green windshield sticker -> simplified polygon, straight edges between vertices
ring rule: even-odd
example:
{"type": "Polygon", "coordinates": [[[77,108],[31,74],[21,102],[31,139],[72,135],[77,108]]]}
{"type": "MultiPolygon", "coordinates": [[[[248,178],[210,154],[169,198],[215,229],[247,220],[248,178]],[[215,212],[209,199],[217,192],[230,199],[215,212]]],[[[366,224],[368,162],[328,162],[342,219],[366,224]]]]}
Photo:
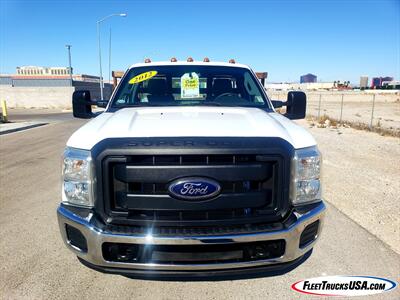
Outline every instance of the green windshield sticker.
{"type": "Polygon", "coordinates": [[[181,98],[184,99],[199,98],[200,96],[199,81],[199,77],[196,73],[192,72],[190,73],[185,73],[181,78],[181,98]]]}
{"type": "Polygon", "coordinates": [[[149,72],[145,72],[138,75],[129,80],[129,84],[134,84],[142,82],[148,80],[153,77],[157,74],[157,71],[147,71],[149,72]]]}

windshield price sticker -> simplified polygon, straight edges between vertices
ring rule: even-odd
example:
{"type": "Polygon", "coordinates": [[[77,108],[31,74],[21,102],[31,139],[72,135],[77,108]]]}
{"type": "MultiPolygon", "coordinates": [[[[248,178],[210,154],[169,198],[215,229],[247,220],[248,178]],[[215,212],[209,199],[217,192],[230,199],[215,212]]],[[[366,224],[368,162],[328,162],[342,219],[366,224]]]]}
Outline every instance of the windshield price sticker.
{"type": "Polygon", "coordinates": [[[194,98],[198,98],[200,97],[199,84],[199,78],[197,74],[193,72],[191,73],[185,73],[181,78],[181,98],[183,99],[194,98]]]}
{"type": "Polygon", "coordinates": [[[149,72],[145,72],[138,75],[129,80],[129,84],[134,84],[142,82],[148,80],[153,77],[157,74],[157,71],[147,71],[149,72]]]}

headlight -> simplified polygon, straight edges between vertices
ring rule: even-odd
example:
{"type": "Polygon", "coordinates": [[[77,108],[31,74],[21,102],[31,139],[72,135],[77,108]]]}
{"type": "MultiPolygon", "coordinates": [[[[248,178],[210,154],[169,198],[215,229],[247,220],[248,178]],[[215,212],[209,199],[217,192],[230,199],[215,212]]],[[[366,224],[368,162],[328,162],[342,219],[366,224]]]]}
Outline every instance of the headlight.
{"type": "Polygon", "coordinates": [[[291,165],[291,175],[290,198],[293,205],[300,205],[320,201],[321,197],[321,191],[320,174],[322,159],[317,147],[311,147],[302,149],[296,150],[291,165]]]}
{"type": "Polygon", "coordinates": [[[89,151],[71,148],[67,147],[64,151],[62,165],[62,202],[68,204],[81,206],[92,207],[94,203],[94,195],[93,162],[89,151]]]}

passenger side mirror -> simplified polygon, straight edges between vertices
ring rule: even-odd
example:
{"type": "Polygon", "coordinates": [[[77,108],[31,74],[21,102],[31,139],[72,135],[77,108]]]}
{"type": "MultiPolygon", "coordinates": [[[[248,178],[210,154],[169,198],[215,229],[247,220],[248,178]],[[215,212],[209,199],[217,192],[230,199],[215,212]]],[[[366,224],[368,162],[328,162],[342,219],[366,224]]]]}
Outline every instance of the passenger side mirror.
{"type": "Polygon", "coordinates": [[[286,109],[285,117],[286,117],[293,120],[296,119],[301,119],[305,118],[306,114],[306,95],[304,92],[298,91],[292,91],[288,93],[287,100],[285,104],[287,108],[286,109]]]}
{"type": "Polygon", "coordinates": [[[301,119],[305,118],[306,114],[306,95],[304,92],[296,91],[292,91],[288,93],[287,100],[286,102],[281,101],[277,100],[271,100],[272,105],[275,109],[280,108],[284,106],[286,106],[286,113],[283,115],[286,117],[293,120],[296,119],[301,119]]]}
{"type": "Polygon", "coordinates": [[[72,100],[73,116],[77,118],[82,118],[86,119],[94,117],[93,116],[92,109],[92,105],[95,104],[91,100],[90,92],[85,90],[81,91],[76,91],[73,93],[72,100]]]}
{"type": "Polygon", "coordinates": [[[284,106],[284,102],[283,101],[275,100],[271,100],[272,104],[275,109],[280,108],[284,106]]]}

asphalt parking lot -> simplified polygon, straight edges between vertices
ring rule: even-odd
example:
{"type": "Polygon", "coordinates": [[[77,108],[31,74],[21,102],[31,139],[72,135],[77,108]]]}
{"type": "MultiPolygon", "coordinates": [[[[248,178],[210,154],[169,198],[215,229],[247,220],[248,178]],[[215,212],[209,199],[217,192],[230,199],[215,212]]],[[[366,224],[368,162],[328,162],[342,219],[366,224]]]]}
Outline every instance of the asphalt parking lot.
{"type": "MultiPolygon", "coordinates": [[[[47,118],[49,125],[0,136],[0,255],[1,263],[0,298],[9,299],[29,298],[38,299],[104,298],[125,299],[184,299],[228,299],[289,299],[306,297],[291,290],[290,286],[295,282],[307,278],[328,275],[369,275],[388,278],[400,282],[400,254],[395,251],[397,243],[391,245],[384,239],[390,239],[391,235],[381,235],[375,232],[362,222],[362,216],[358,214],[354,216],[334,200],[328,199],[335,196],[333,189],[329,190],[327,201],[328,209],[323,233],[312,254],[304,263],[288,273],[277,276],[270,276],[266,273],[253,278],[193,281],[164,281],[148,279],[134,279],[118,275],[107,275],[85,268],[64,245],[60,237],[56,216],[56,209],[60,199],[61,153],[70,134],[86,121],[71,118],[71,112],[47,118]]],[[[371,299],[400,299],[400,288],[388,293],[369,297],[371,299]]],[[[392,238],[399,241],[399,233],[398,229],[393,232],[392,238]]],[[[334,169],[327,164],[327,174],[333,174],[334,169]]],[[[397,226],[398,216],[392,226],[397,226]]],[[[330,186],[329,178],[324,184],[330,186]]]]}

